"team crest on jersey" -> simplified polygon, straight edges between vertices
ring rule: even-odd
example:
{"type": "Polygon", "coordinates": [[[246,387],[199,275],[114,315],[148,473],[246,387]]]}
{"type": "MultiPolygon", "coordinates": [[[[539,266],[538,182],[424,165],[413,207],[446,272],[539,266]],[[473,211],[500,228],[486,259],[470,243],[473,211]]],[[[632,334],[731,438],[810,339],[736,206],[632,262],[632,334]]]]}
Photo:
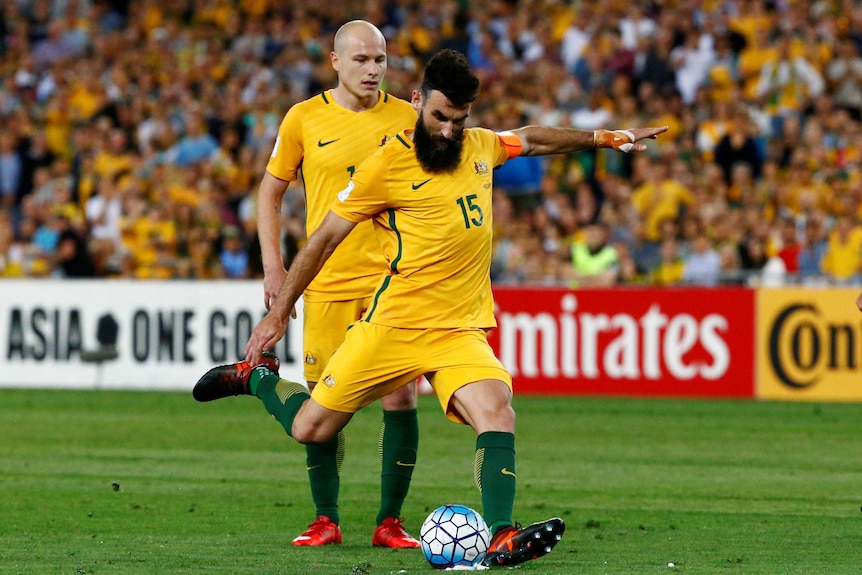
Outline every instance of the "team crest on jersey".
{"type": "Polygon", "coordinates": [[[329,374],[321,380],[321,384],[322,382],[327,388],[331,389],[335,387],[336,383],[335,378],[330,374],[329,374]]]}
{"type": "Polygon", "coordinates": [[[310,365],[315,365],[317,362],[317,357],[310,353],[307,353],[304,360],[305,364],[310,365]]]}
{"type": "Polygon", "coordinates": [[[483,161],[473,161],[475,173],[478,177],[479,176],[489,175],[489,168],[487,163],[483,161]]]}
{"type": "Polygon", "coordinates": [[[393,138],[387,135],[384,135],[382,140],[380,144],[380,146],[384,146],[386,143],[392,139],[393,138]]]}

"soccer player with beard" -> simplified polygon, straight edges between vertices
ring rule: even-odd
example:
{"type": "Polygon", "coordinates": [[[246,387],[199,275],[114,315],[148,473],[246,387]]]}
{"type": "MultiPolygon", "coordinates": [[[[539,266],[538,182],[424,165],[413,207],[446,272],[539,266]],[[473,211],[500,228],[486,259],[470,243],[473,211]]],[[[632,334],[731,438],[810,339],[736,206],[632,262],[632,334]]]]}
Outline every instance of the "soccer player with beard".
{"type": "MultiPolygon", "coordinates": [[[[387,68],[386,41],[381,32],[369,22],[357,20],[344,24],[335,34],[331,62],[338,76],[338,85],[291,107],[284,118],[258,193],[258,222],[264,271],[265,304],[268,310],[286,276],[281,250],[281,202],[289,183],[301,177],[306,191],[307,231],[310,235],[321,224],[338,191],[347,183],[354,169],[388,139],[415,122],[416,114],[410,103],[379,90],[387,68]]],[[[314,388],[326,363],[341,343],[350,325],[360,319],[370,304],[378,279],[387,267],[370,221],[357,226],[305,291],[303,337],[304,373],[309,389],[314,388]]],[[[418,424],[416,410],[416,386],[411,383],[381,398],[383,421],[381,433],[381,502],[372,544],[396,548],[417,548],[420,544],[403,529],[400,512],[410,484],[418,447],[418,424]]],[[[338,503],[341,461],[345,452],[343,433],[328,442],[307,445],[307,466],[316,518],[292,543],[299,547],[342,543],[338,503]]]]}
{"type": "Polygon", "coordinates": [[[423,374],[428,378],[448,419],[471,426],[476,431],[475,470],[485,518],[492,532],[491,546],[483,562],[487,565],[515,565],[548,554],[565,532],[564,521],[555,517],[520,529],[512,520],[516,481],[511,376],[491,351],[485,332],[496,326],[489,270],[492,238],[492,170],[514,156],[565,153],[606,146],[626,152],[646,150],[640,140],[657,136],[668,127],[592,131],[534,126],[501,133],[465,126],[480,84],[461,53],[445,49],[428,61],[420,89],[412,94],[412,104],[419,114],[414,130],[404,130],[360,166],[292,265],[269,314],[256,326],[246,348],[246,362],[211,369],[197,384],[213,396],[227,395],[240,386],[259,398],[292,438],[303,444],[328,441],[344,428],[356,411],[423,374]],[[284,380],[261,364],[263,351],[271,348],[282,337],[296,300],[343,238],[360,222],[371,219],[388,264],[368,312],[350,330],[310,396],[302,385],[284,380]]]}

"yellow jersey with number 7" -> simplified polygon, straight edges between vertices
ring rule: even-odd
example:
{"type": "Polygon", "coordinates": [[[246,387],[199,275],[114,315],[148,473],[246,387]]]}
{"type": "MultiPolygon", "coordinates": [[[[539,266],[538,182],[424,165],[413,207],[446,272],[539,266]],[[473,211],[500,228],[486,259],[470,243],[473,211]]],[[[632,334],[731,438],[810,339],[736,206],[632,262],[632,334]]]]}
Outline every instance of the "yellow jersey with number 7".
{"type": "MultiPolygon", "coordinates": [[[[319,226],[338,192],[343,189],[358,165],[377,150],[385,141],[416,122],[416,113],[411,104],[381,91],[378,102],[373,108],[360,112],[345,109],[336,103],[329,90],[291,107],[283,119],[267,168],[271,175],[289,182],[301,177],[306,191],[306,231],[309,236],[319,226]]],[[[372,293],[386,265],[370,222],[356,227],[332,255],[315,279],[304,292],[306,301],[346,301],[366,297],[372,293]]]]}

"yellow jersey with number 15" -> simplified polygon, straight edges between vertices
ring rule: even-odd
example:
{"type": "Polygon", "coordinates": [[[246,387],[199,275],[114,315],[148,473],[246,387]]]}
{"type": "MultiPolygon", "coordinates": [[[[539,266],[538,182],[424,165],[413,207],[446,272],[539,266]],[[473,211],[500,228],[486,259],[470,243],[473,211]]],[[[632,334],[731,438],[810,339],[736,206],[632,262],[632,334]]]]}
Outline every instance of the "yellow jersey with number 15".
{"type": "MultiPolygon", "coordinates": [[[[306,190],[306,230],[309,235],[319,226],[339,191],[343,189],[358,165],[377,150],[385,141],[416,122],[416,113],[411,104],[381,91],[377,104],[373,108],[360,112],[347,110],[336,103],[329,90],[291,107],[283,119],[267,168],[271,175],[289,182],[301,177],[306,190]]],[[[304,292],[306,301],[347,301],[369,296],[386,270],[386,264],[370,222],[356,227],[332,255],[315,279],[304,292]]]]}
{"type": "Polygon", "coordinates": [[[495,326],[490,276],[492,233],[492,213],[493,169],[510,158],[510,150],[496,133],[483,128],[464,129],[461,162],[452,173],[429,173],[423,169],[416,158],[409,130],[401,133],[358,167],[349,184],[338,196],[331,209],[338,215],[355,223],[372,218],[390,272],[382,278],[364,321],[397,328],[490,328],[495,326]]]}

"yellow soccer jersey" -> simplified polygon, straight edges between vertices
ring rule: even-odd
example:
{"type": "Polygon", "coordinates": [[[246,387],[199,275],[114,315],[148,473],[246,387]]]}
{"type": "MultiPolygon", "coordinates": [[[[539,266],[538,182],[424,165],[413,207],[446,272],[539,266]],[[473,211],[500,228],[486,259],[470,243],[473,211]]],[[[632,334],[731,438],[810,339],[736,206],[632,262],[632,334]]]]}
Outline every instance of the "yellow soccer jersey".
{"type": "MultiPolygon", "coordinates": [[[[338,106],[329,90],[290,108],[282,122],[267,168],[268,173],[282,180],[293,181],[301,176],[306,190],[307,231],[309,235],[319,226],[339,191],[343,189],[358,165],[379,148],[386,139],[415,124],[417,115],[410,103],[382,92],[376,106],[366,111],[354,112],[338,106]]],[[[373,292],[386,265],[370,222],[356,227],[333,254],[303,295],[307,301],[345,301],[367,296],[373,292]]]]}
{"type": "Polygon", "coordinates": [[[465,327],[488,328],[495,326],[490,276],[492,229],[492,170],[509,159],[508,150],[494,132],[481,128],[465,129],[461,164],[453,173],[437,174],[424,171],[417,160],[407,131],[401,133],[359,167],[348,185],[331,207],[336,214],[350,221],[359,222],[372,218],[390,272],[382,278],[364,320],[385,326],[405,328],[446,328],[465,327]]]}

